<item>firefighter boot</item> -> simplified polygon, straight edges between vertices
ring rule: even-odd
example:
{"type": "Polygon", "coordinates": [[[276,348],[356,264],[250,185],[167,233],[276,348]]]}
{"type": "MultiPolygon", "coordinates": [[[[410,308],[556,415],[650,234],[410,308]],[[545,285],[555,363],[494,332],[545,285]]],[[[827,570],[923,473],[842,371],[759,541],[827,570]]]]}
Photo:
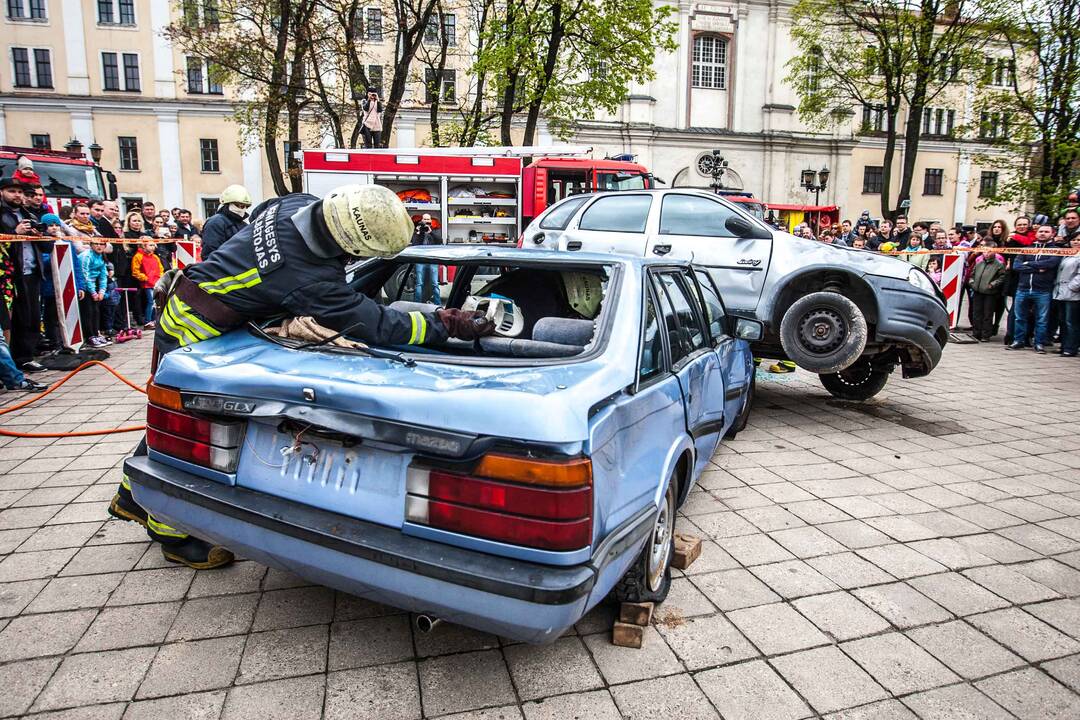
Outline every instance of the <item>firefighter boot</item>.
{"type": "Polygon", "coordinates": [[[162,552],[165,559],[171,562],[182,564],[195,569],[211,569],[228,565],[234,561],[234,556],[232,552],[221,546],[215,546],[192,536],[188,536],[181,540],[161,543],[162,552]]]}
{"type": "Polygon", "coordinates": [[[110,504],[108,511],[110,515],[124,521],[135,521],[146,528],[148,521],[148,513],[134,501],[130,489],[129,480],[125,474],[110,504]]]}

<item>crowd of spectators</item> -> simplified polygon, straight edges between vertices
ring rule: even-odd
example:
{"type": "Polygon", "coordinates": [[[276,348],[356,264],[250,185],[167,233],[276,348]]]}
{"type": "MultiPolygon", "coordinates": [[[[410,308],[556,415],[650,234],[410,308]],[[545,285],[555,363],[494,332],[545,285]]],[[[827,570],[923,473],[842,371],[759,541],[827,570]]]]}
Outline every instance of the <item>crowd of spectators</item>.
{"type": "Polygon", "coordinates": [[[1006,322],[1003,343],[1012,350],[1028,347],[1041,354],[1056,343],[1058,354],[1075,358],[1080,350],[1080,254],[1071,255],[1040,253],[1039,249],[1072,249],[1080,252],[1080,210],[1075,203],[1064,210],[1054,223],[1045,215],[1015,217],[1011,230],[1006,220],[996,220],[983,232],[959,225],[948,227],[938,222],[909,221],[906,215],[875,221],[866,210],[854,224],[849,220],[822,226],[816,237],[810,224],[801,224],[792,231],[798,236],[861,250],[892,254],[925,271],[940,286],[945,253],[935,255],[934,251],[966,250],[962,279],[972,337],[983,343],[999,335],[1003,318],[1006,322]],[[1002,248],[1028,248],[1031,252],[1021,254],[997,252],[1002,248]]]}

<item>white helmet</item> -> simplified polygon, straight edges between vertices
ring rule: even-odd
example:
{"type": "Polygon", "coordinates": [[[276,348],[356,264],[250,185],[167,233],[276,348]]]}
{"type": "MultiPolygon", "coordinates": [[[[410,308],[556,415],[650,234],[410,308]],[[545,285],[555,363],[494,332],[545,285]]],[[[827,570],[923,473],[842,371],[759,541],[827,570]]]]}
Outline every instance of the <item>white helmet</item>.
{"type": "Polygon", "coordinates": [[[220,205],[237,204],[250,206],[252,203],[251,197],[246,188],[241,185],[234,184],[225,188],[221,193],[219,200],[220,205]]]}
{"type": "Polygon", "coordinates": [[[366,185],[348,185],[334,189],[322,199],[322,215],[329,231],[336,243],[348,254],[361,257],[393,257],[410,244],[413,231],[413,224],[403,203],[394,192],[383,186],[370,184],[366,185]]]}
{"type": "Polygon", "coordinates": [[[498,296],[480,296],[470,295],[465,300],[462,307],[462,311],[473,311],[480,312],[494,323],[496,335],[504,337],[516,337],[520,335],[524,327],[524,317],[522,312],[512,300],[498,296]]]}

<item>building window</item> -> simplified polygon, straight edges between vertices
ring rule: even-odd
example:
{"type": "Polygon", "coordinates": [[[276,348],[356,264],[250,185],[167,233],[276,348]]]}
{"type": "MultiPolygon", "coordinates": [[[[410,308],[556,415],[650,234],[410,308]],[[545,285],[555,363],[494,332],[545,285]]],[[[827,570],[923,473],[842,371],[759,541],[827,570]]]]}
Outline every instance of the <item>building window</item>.
{"type": "Polygon", "coordinates": [[[134,0],[97,0],[98,23],[104,25],[114,25],[135,26],[135,15],[134,0]]]}
{"type": "Polygon", "coordinates": [[[32,49],[13,46],[12,51],[13,85],[17,88],[34,88],[49,89],[53,88],[53,81],[51,63],[51,51],[47,49],[37,48],[32,49]]]}
{"type": "Polygon", "coordinates": [[[1001,58],[985,57],[984,77],[985,83],[998,87],[1002,87],[1011,86],[1015,69],[1015,64],[1013,60],[1008,58],[1001,58]]]}
{"type": "Polygon", "coordinates": [[[365,12],[366,16],[366,40],[373,42],[381,42],[383,39],[382,16],[382,10],[377,8],[367,8],[365,12]]]}
{"type": "Polygon", "coordinates": [[[863,187],[862,192],[865,194],[879,194],[882,192],[883,180],[883,166],[864,166],[863,187]]]}
{"type": "Polygon", "coordinates": [[[203,59],[195,57],[188,57],[186,70],[187,90],[188,94],[210,94],[219,95],[223,94],[223,88],[221,83],[215,79],[211,64],[203,59]]]}
{"type": "Polygon", "coordinates": [[[884,107],[877,105],[864,104],[862,111],[862,132],[884,132],[884,107]]]}
{"type": "Polygon", "coordinates": [[[203,217],[208,219],[216,213],[220,205],[218,197],[203,197],[201,201],[203,217]]]}
{"type": "Polygon", "coordinates": [[[137,92],[141,91],[139,70],[138,55],[130,53],[123,53],[123,62],[125,90],[131,92],[137,92]]]}
{"type": "Polygon", "coordinates": [[[184,24],[189,27],[205,27],[216,28],[219,24],[219,8],[217,0],[204,0],[200,2],[196,0],[182,0],[181,5],[182,15],[184,24]]]}
{"type": "Polygon", "coordinates": [[[201,172],[213,172],[215,173],[220,171],[219,163],[218,142],[216,139],[200,139],[201,172]]]}
{"type": "Polygon", "coordinates": [[[805,84],[805,91],[808,93],[814,93],[818,91],[820,87],[820,64],[820,55],[821,51],[820,48],[815,48],[815,52],[810,57],[806,67],[805,84]]]}
{"type": "Polygon", "coordinates": [[[51,136],[48,134],[30,134],[32,148],[40,150],[51,150],[51,136]]]}
{"type": "Polygon", "coordinates": [[[1008,113],[996,111],[984,111],[980,113],[979,138],[986,140],[1007,140],[1010,135],[1010,121],[1008,113]]]}
{"type": "Polygon", "coordinates": [[[441,77],[441,82],[436,82],[436,70],[430,68],[426,68],[425,73],[425,102],[429,104],[434,102],[437,90],[441,85],[441,101],[454,102],[456,98],[456,70],[443,70],[441,77]]]}
{"type": "Polygon", "coordinates": [[[104,52],[102,55],[103,77],[103,86],[105,91],[120,91],[120,85],[117,54],[110,52],[104,52]]]}
{"type": "Polygon", "coordinates": [[[118,91],[139,92],[141,88],[140,83],[138,54],[124,53],[120,56],[115,52],[102,52],[103,84],[104,90],[111,91],[118,91]],[[120,63],[121,59],[123,66],[123,85],[121,85],[120,63]]]}
{"type": "Polygon", "coordinates": [[[119,148],[120,170],[137,171],[139,170],[137,138],[128,136],[118,136],[119,148]]]}
{"type": "Polygon", "coordinates": [[[923,110],[921,135],[927,136],[952,137],[955,121],[955,110],[940,108],[932,108],[928,107],[923,110]]]}
{"type": "Polygon", "coordinates": [[[980,176],[979,193],[979,198],[986,198],[995,196],[997,192],[999,173],[996,171],[982,171],[980,176]]]}
{"type": "Polygon", "coordinates": [[[726,89],[726,76],[727,40],[721,37],[712,35],[703,35],[695,38],[693,46],[692,85],[698,88],[726,89]]]}
{"type": "Polygon", "coordinates": [[[926,168],[924,175],[924,180],[923,195],[927,195],[938,196],[942,195],[943,169],[937,168],[926,168]]]}
{"type": "Polygon", "coordinates": [[[441,26],[447,42],[448,46],[456,46],[456,16],[453,14],[440,14],[437,18],[433,15],[425,29],[423,42],[427,44],[439,44],[443,38],[439,36],[439,18],[441,18],[441,26]]]}
{"type": "Polygon", "coordinates": [[[381,96],[384,78],[383,73],[383,66],[373,64],[367,66],[367,76],[370,88],[372,86],[381,96]]]}
{"type": "Polygon", "coordinates": [[[7,0],[7,17],[12,20],[32,20],[43,21],[47,19],[47,13],[45,0],[7,0]]]}

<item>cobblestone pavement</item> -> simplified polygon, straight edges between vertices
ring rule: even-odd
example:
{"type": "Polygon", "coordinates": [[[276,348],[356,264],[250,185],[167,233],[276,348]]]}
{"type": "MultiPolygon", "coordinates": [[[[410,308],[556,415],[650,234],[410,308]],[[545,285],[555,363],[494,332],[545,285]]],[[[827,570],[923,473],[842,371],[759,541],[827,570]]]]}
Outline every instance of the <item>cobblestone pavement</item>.
{"type": "MultiPolygon", "coordinates": [[[[707,538],[702,558],[678,576],[640,651],[611,646],[612,607],[600,607],[550,647],[526,647],[451,625],[424,636],[412,631],[408,616],[249,562],[205,573],[167,565],[137,525],[107,519],[106,507],[137,434],[62,440],[0,440],[0,716],[50,712],[65,718],[412,718],[450,715],[475,718],[798,718],[812,716],[855,718],[1080,718],[1080,362],[1005,350],[995,345],[950,347],[934,376],[916,381],[893,380],[877,401],[863,408],[830,400],[811,375],[759,376],[758,403],[746,433],[722,447],[683,510],[681,529],[707,538]]],[[[143,399],[104,373],[92,369],[39,405],[4,418],[3,426],[27,431],[118,425],[142,419],[143,399]]],[[[117,348],[111,363],[137,381],[147,376],[148,339],[117,348]]]]}

